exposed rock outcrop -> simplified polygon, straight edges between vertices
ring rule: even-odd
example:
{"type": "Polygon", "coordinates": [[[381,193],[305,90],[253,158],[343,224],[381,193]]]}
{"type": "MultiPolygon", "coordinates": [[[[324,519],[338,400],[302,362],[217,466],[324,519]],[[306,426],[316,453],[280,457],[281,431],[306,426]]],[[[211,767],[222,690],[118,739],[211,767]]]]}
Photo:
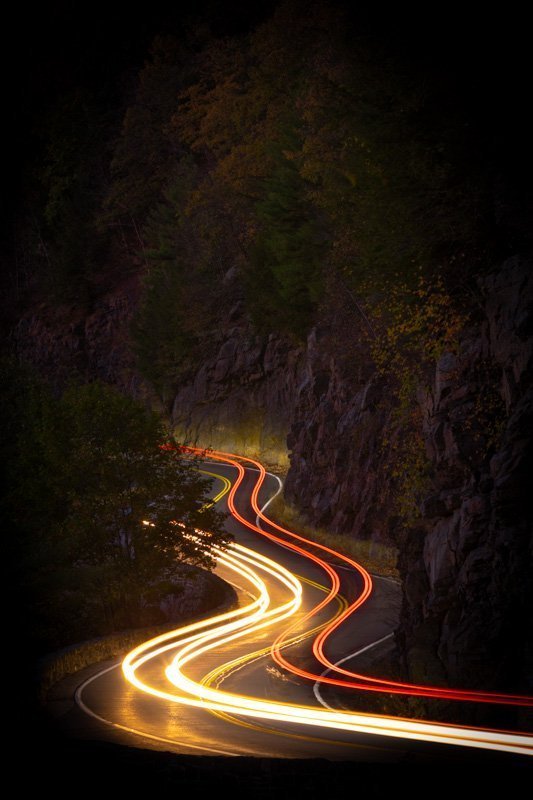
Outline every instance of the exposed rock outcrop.
{"type": "MultiPolygon", "coordinates": [[[[238,306],[228,315],[229,322],[213,334],[208,354],[189,380],[184,380],[175,394],[171,417],[180,440],[261,457],[268,464],[287,470],[286,494],[312,522],[343,534],[396,542],[400,550],[399,566],[405,591],[398,638],[407,674],[414,680],[448,681],[453,684],[524,688],[532,674],[533,646],[527,622],[531,615],[532,518],[528,496],[533,472],[533,393],[532,370],[533,335],[531,263],[515,257],[481,283],[484,310],[463,335],[457,352],[441,356],[432,380],[418,392],[424,438],[431,470],[431,488],[422,504],[422,517],[415,527],[400,526],[392,501],[394,487],[384,468],[383,429],[388,426],[389,436],[395,436],[390,421],[391,398],[385,382],[375,374],[364,345],[346,362],[344,331],[350,331],[350,347],[358,338],[356,319],[314,329],[303,347],[275,335],[264,337],[254,334],[238,306]]],[[[100,377],[137,396],[149,397],[149,390],[137,374],[128,341],[128,327],[137,299],[137,284],[132,280],[101,300],[88,316],[79,311],[41,308],[23,318],[16,333],[21,354],[59,381],[74,370],[86,377],[100,377]]]]}
{"type": "Polygon", "coordinates": [[[533,689],[533,642],[529,623],[533,606],[532,584],[533,518],[530,496],[533,467],[533,283],[530,263],[515,258],[483,282],[486,305],[484,322],[466,333],[457,355],[445,354],[437,364],[433,386],[421,397],[426,441],[434,472],[434,490],[423,504],[423,525],[417,530],[405,530],[400,541],[400,567],[405,587],[400,638],[410,676],[431,680],[445,678],[453,685],[533,689]]]}
{"type": "Polygon", "coordinates": [[[291,466],[287,478],[285,490],[287,496],[314,524],[325,527],[337,533],[353,534],[357,537],[390,540],[392,521],[388,488],[382,482],[382,430],[386,422],[387,406],[384,402],[384,382],[366,370],[347,376],[332,352],[329,331],[314,330],[308,338],[303,382],[298,387],[288,442],[291,453],[291,466]]]}
{"type": "Polygon", "coordinates": [[[75,305],[63,306],[50,303],[43,303],[27,312],[18,323],[13,335],[15,346],[21,359],[32,364],[54,385],[60,387],[76,377],[88,380],[97,378],[111,384],[136,397],[153,397],[153,393],[135,369],[135,361],[131,348],[129,327],[139,299],[139,278],[131,277],[97,299],[89,310],[75,305]]]}
{"type": "Polygon", "coordinates": [[[286,469],[288,464],[286,442],[286,436],[293,414],[294,401],[304,368],[304,349],[290,344],[279,336],[262,337],[252,333],[245,320],[221,332],[214,349],[216,354],[202,364],[191,382],[181,386],[176,395],[171,418],[179,440],[242,454],[261,457],[266,463],[280,469],[286,469]]]}

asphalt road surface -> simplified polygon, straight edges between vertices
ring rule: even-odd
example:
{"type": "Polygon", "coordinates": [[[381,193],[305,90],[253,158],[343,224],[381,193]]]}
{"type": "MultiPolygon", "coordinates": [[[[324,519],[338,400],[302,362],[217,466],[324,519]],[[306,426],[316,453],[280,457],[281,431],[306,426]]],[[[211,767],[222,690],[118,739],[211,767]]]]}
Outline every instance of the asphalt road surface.
{"type": "MultiPolygon", "coordinates": [[[[381,731],[324,723],[320,715],[342,705],[342,695],[327,687],[317,694],[315,683],[280,667],[272,657],[271,644],[289,625],[294,626],[293,643],[282,647],[283,656],[301,670],[320,675],[325,670],[311,649],[317,631],[363,591],[361,574],[331,559],[341,587],[335,599],[312,616],[308,616],[327,595],[329,584],[323,569],[304,555],[276,544],[231,515],[226,522],[237,544],[267,558],[298,579],[302,589],[301,601],[291,615],[262,626],[251,624],[235,638],[215,641],[215,645],[197,654],[181,667],[176,667],[176,646],[157,653],[136,667],[135,679],[152,693],[140,689],[127,680],[119,662],[110,662],[93,666],[59,683],[51,694],[50,709],[60,730],[77,739],[103,739],[111,742],[190,755],[253,756],[280,758],[318,758],[372,762],[488,761],[506,764],[525,760],[533,751],[533,737],[529,737],[522,755],[497,751],[465,746],[464,738],[471,736],[473,746],[478,734],[460,729],[461,746],[416,734],[419,725],[398,737],[391,730],[381,731]],[[180,677],[182,671],[192,684],[232,698],[232,705],[204,696],[169,682],[169,667],[180,677]],[[240,714],[249,698],[265,706],[267,713],[240,714]],[[283,718],[283,708],[312,715],[303,725],[296,715],[283,718]],[[269,717],[271,706],[277,713],[269,717]]],[[[326,654],[333,663],[389,635],[396,627],[399,604],[399,587],[389,579],[374,578],[372,593],[364,604],[337,629],[327,641],[326,654]]],[[[259,571],[269,597],[269,609],[280,609],[294,601],[294,590],[283,582],[283,573],[259,571]]],[[[249,501],[259,474],[247,468],[232,501],[239,515],[254,527],[258,518],[249,501]]],[[[241,607],[248,606],[259,591],[231,566],[220,563],[216,572],[235,586],[241,607]]],[[[235,467],[210,461],[204,468],[234,484],[239,476],[235,467]]],[[[257,498],[261,508],[279,488],[279,481],[268,473],[257,498]]],[[[214,481],[213,495],[219,494],[224,480],[214,481]]],[[[218,502],[226,508],[229,496],[227,491],[218,502]]],[[[157,649],[154,645],[143,652],[149,656],[157,649]]]]}

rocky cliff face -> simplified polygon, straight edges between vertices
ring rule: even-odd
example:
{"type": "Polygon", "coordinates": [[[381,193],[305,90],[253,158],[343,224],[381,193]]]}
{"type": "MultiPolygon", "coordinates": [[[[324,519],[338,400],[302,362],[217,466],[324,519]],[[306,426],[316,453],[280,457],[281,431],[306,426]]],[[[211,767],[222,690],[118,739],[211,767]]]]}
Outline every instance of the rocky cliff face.
{"type": "Polygon", "coordinates": [[[383,381],[367,369],[355,369],[347,373],[333,352],[331,331],[314,330],[308,339],[303,380],[298,387],[288,439],[291,465],[287,477],[285,491],[287,496],[313,523],[338,533],[350,534],[362,538],[391,541],[392,523],[390,488],[382,482],[383,474],[382,430],[386,423],[387,413],[383,381]]]}
{"type": "Polygon", "coordinates": [[[175,396],[172,413],[173,426],[180,441],[261,458],[265,463],[283,471],[288,465],[286,437],[293,415],[294,401],[303,378],[305,351],[276,336],[263,337],[255,335],[245,321],[237,318],[231,326],[219,332],[217,341],[213,343],[214,356],[202,363],[191,381],[182,385],[175,396]]]}
{"type": "MultiPolygon", "coordinates": [[[[357,345],[347,361],[346,348],[359,338],[353,315],[312,331],[305,347],[292,344],[277,336],[262,337],[254,334],[237,306],[229,313],[229,321],[213,335],[210,352],[189,380],[183,381],[174,398],[171,416],[179,440],[256,456],[287,473],[286,494],[311,522],[343,534],[395,542],[400,548],[399,565],[404,588],[402,618],[397,637],[409,677],[415,680],[448,681],[456,685],[523,686],[531,672],[533,645],[526,632],[531,606],[532,517],[527,500],[533,472],[533,400],[532,365],[533,337],[531,264],[516,258],[483,282],[484,307],[477,322],[463,335],[458,352],[443,355],[428,386],[419,392],[424,439],[431,468],[431,487],[422,505],[422,517],[415,527],[400,526],[392,503],[393,487],[384,467],[383,429],[390,426],[391,399],[383,380],[376,376],[364,347],[357,345]],[[516,664],[523,664],[521,676],[516,674],[516,664]]],[[[100,300],[91,313],[42,307],[23,318],[15,335],[22,355],[60,382],[75,369],[85,377],[100,377],[135,395],[150,398],[150,391],[137,374],[126,334],[137,299],[137,284],[131,280],[100,300]]]]}
{"type": "Polygon", "coordinates": [[[19,322],[13,334],[14,344],[21,359],[32,364],[56,386],[60,387],[77,376],[85,380],[98,379],[111,384],[136,397],[151,396],[153,393],[137,373],[129,339],[129,326],[139,298],[139,278],[131,277],[100,297],[89,310],[74,306],[60,306],[44,303],[30,309],[19,322]]]}
{"type": "Polygon", "coordinates": [[[451,684],[504,688],[533,687],[533,644],[529,620],[533,606],[532,586],[533,522],[530,499],[533,470],[533,285],[531,264],[515,258],[482,284],[486,300],[484,321],[464,336],[458,355],[446,354],[438,362],[432,387],[421,395],[426,443],[434,470],[434,490],[423,503],[423,524],[415,530],[405,530],[400,541],[400,568],[405,588],[400,637],[409,675],[419,680],[447,678],[451,684]]]}

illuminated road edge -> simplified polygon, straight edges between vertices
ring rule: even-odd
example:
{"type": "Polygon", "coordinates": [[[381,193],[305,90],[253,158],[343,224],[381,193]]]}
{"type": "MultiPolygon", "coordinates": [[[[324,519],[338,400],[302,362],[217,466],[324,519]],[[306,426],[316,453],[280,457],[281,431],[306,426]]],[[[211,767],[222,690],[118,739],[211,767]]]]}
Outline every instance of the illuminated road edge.
{"type": "MultiPolygon", "coordinates": [[[[249,584],[254,600],[245,606],[172,631],[145,642],[130,652],[123,661],[122,668],[125,678],[138,689],[157,698],[186,705],[235,715],[355,733],[377,735],[533,755],[533,736],[499,731],[354,712],[327,710],[323,708],[263,700],[210,687],[196,681],[186,675],[184,667],[203,654],[246,635],[273,625],[295,615],[301,605],[302,589],[300,581],[279,563],[235,542],[225,551],[214,548],[216,560],[249,584]],[[165,670],[169,685],[168,691],[163,691],[146,683],[137,673],[143,665],[169,651],[175,651],[172,662],[165,670]],[[289,594],[291,599],[279,605],[273,605],[265,580],[279,582],[289,594]]],[[[245,470],[239,464],[239,478],[232,490],[233,496],[245,470]]]]}

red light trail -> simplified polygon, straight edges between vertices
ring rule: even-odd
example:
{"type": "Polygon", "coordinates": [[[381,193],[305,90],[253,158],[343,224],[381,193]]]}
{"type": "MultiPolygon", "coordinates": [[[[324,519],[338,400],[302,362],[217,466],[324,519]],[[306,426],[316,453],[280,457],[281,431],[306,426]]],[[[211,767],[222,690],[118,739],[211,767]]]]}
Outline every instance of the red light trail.
{"type": "Polygon", "coordinates": [[[342,687],[374,692],[410,695],[440,699],[504,705],[533,706],[533,697],[522,695],[421,685],[372,677],[348,670],[334,664],[324,653],[324,647],[329,637],[353,614],[366,602],[372,591],[372,580],[367,570],[351,558],[324,545],[307,539],[279,525],[264,514],[259,507],[258,496],[266,476],[266,471],[262,464],[256,460],[235,454],[212,450],[206,451],[196,447],[182,446],[180,450],[228,464],[238,470],[238,477],[228,497],[228,506],[232,515],[248,528],[286,547],[311,560],[325,572],[330,580],[332,586],[324,599],[306,614],[304,618],[293,624],[277,637],[272,646],[272,655],[276,663],[298,676],[318,682],[342,687]],[[320,550],[348,565],[359,574],[363,582],[363,587],[357,598],[317,634],[313,644],[313,652],[318,661],[330,670],[351,680],[322,675],[302,669],[290,662],[282,652],[282,647],[294,634],[297,627],[317,614],[338,596],[340,589],[340,578],[329,563],[295,543],[295,541],[320,550]],[[251,505],[257,516],[270,526],[294,541],[288,541],[246,520],[238,511],[235,505],[235,494],[244,477],[243,461],[253,466],[258,472],[258,477],[251,495],[251,505]]]}

